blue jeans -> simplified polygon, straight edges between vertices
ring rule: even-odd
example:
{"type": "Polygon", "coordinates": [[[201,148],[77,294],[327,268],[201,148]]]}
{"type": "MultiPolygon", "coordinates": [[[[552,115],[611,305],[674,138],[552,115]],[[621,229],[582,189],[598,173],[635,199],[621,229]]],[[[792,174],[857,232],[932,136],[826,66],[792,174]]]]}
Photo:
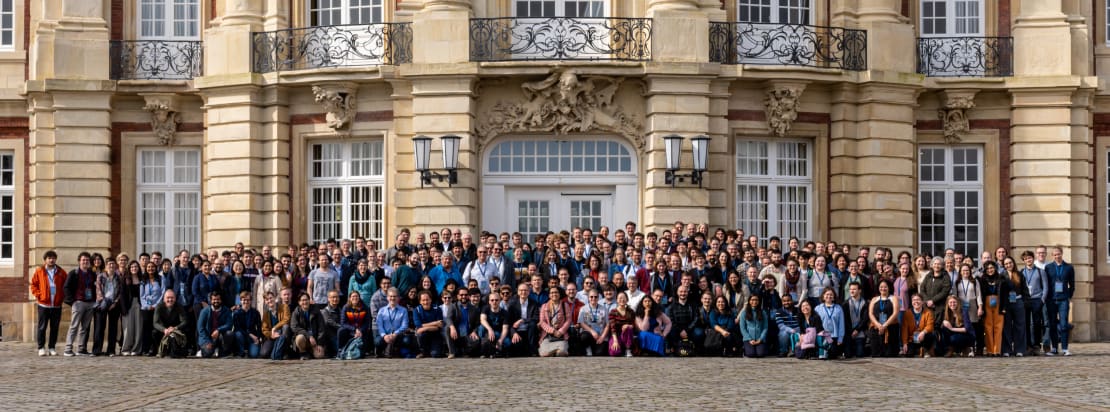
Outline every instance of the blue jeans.
{"type": "Polygon", "coordinates": [[[1053,326],[1050,328],[1053,350],[1062,345],[1062,350],[1068,350],[1069,334],[1072,326],[1069,322],[1069,318],[1070,300],[1062,299],[1064,300],[1055,300],[1049,303],[1049,323],[1053,326]]]}
{"type": "Polygon", "coordinates": [[[397,334],[391,348],[389,348],[390,344],[387,343],[381,335],[375,335],[374,340],[375,346],[378,352],[383,354],[388,357],[398,354],[402,348],[412,348],[411,335],[402,333],[401,334],[397,334]],[[392,350],[387,352],[387,348],[392,350]]]}
{"type": "Polygon", "coordinates": [[[794,350],[797,345],[798,339],[798,334],[784,329],[780,329],[777,335],[778,337],[778,346],[780,355],[785,355],[791,351],[794,350]]]}
{"type": "Polygon", "coordinates": [[[240,356],[246,356],[250,358],[258,358],[261,348],[260,344],[254,342],[246,331],[235,331],[234,335],[237,341],[238,345],[237,349],[240,356]]]}

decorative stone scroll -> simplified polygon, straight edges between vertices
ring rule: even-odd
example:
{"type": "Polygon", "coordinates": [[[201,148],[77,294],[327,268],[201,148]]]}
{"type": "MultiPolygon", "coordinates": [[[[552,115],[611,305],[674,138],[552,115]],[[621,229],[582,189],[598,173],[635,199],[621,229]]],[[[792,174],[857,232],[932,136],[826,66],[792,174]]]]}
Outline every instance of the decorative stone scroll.
{"type": "Polygon", "coordinates": [[[143,109],[150,112],[151,117],[150,121],[153,133],[159,140],[160,144],[168,146],[172,146],[175,142],[177,130],[180,123],[180,116],[177,110],[177,97],[172,94],[144,94],[145,104],[143,109]]]}
{"type": "Polygon", "coordinates": [[[352,122],[355,114],[356,104],[355,92],[356,88],[354,85],[342,84],[327,85],[313,86],[312,91],[316,102],[322,105],[326,113],[326,123],[329,128],[338,133],[352,122]]]}
{"type": "Polygon", "coordinates": [[[789,131],[797,117],[798,109],[801,95],[804,90],[805,85],[800,83],[793,83],[789,84],[770,84],[766,91],[765,106],[765,112],[768,128],[773,135],[779,137],[785,136],[789,131]]]}
{"type": "Polygon", "coordinates": [[[966,111],[974,107],[974,96],[976,91],[960,90],[942,92],[944,103],[942,108],[938,110],[938,117],[943,123],[943,135],[946,142],[950,144],[960,142],[964,134],[970,131],[970,126],[966,111]]]}
{"type": "Polygon", "coordinates": [[[477,144],[479,148],[500,134],[515,132],[553,132],[559,134],[599,131],[610,132],[626,137],[635,144],[638,150],[643,150],[645,140],[641,122],[635,117],[623,111],[621,107],[614,103],[614,97],[625,79],[621,77],[579,75],[572,69],[558,69],[543,80],[522,83],[521,88],[525,99],[511,102],[501,101],[493,106],[476,126],[477,144]]]}

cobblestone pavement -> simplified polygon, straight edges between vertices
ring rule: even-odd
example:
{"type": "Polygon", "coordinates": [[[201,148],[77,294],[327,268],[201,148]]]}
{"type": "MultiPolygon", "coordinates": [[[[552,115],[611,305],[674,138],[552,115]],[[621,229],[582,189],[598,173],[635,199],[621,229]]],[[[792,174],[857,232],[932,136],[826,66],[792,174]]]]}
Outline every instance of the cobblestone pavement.
{"type": "Polygon", "coordinates": [[[221,410],[244,409],[277,410],[598,410],[766,410],[807,409],[844,410],[865,407],[872,410],[1110,410],[1110,343],[1072,345],[1077,356],[1062,358],[889,359],[837,361],[800,361],[792,359],[674,359],[636,358],[368,360],[343,362],[330,360],[277,362],[239,359],[73,358],[35,356],[31,344],[0,343],[0,409],[11,411],[38,410],[221,410]],[[814,393],[820,393],[821,403],[814,403],[814,393]]]}

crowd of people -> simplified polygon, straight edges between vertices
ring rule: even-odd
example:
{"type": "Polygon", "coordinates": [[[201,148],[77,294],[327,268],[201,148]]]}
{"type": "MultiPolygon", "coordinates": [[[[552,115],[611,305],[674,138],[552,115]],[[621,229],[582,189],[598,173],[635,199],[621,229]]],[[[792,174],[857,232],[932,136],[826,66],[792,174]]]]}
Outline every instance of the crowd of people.
{"type": "Polygon", "coordinates": [[[1075,276],[1060,247],[1041,247],[1012,256],[1005,247],[982,253],[978,261],[949,248],[936,257],[844,244],[746,236],[743,230],[709,230],[706,225],[675,223],[671,231],[641,233],[631,221],[613,233],[606,227],[534,235],[530,244],[520,233],[482,233],[477,238],[456,228],[423,234],[402,229],[386,250],[366,238],[289,246],[281,255],[269,246],[197,253],[184,250],[169,258],[157,252],[136,256],[80,253],[76,269],[62,270],[53,251],[46,252],[29,285],[38,307],[37,355],[55,357],[63,304],[71,308],[63,355],[290,358],[588,356],[794,356],[800,358],[1069,355],[1069,303],[1075,289],[1075,276]]]}

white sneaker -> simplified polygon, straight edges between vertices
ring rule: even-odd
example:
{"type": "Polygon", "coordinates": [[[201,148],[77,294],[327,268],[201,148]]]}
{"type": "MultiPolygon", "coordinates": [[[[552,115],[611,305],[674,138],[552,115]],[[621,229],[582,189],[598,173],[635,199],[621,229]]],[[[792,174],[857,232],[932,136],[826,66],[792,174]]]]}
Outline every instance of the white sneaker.
{"type": "Polygon", "coordinates": [[[625,357],[632,357],[632,355],[631,351],[626,349],[625,353],[625,357]]]}
{"type": "Polygon", "coordinates": [[[1016,352],[1016,357],[1024,357],[1024,354],[1020,352],[1018,352],[1017,354],[1016,352]]]}
{"type": "Polygon", "coordinates": [[[1010,357],[1010,354],[1009,353],[1005,353],[1001,356],[1006,357],[1010,357]]]}
{"type": "Polygon", "coordinates": [[[47,353],[45,349],[38,349],[37,354],[38,352],[38,356],[43,357],[47,355],[47,353]]]}
{"type": "Polygon", "coordinates": [[[1055,351],[1047,351],[1049,352],[1045,352],[1044,355],[1049,357],[1056,356],[1057,354],[1057,352],[1055,351]]]}
{"type": "Polygon", "coordinates": [[[1064,349],[1063,356],[1072,356],[1070,350],[1065,350],[1064,349]]]}
{"type": "Polygon", "coordinates": [[[55,349],[49,349],[48,351],[48,355],[51,356],[58,356],[58,354],[55,349]]]}
{"type": "Polygon", "coordinates": [[[587,348],[586,353],[587,356],[592,357],[593,355],[593,353],[592,348],[587,348]]]}
{"type": "Polygon", "coordinates": [[[202,357],[202,352],[198,350],[195,355],[195,357],[199,358],[202,357]]]}

